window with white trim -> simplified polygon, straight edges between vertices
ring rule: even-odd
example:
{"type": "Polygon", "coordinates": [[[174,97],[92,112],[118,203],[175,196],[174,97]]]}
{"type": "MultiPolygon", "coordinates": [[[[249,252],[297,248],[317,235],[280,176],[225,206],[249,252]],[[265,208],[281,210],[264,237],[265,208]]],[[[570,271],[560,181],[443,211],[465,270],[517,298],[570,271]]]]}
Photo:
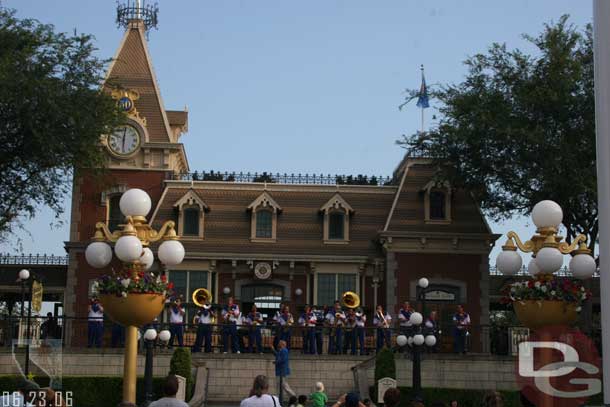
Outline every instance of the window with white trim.
{"type": "Polygon", "coordinates": [[[251,212],[251,235],[250,237],[252,242],[275,242],[277,234],[277,223],[278,215],[282,209],[272,197],[265,191],[250,204],[246,209],[251,212]]]}
{"type": "Polygon", "coordinates": [[[332,305],[334,301],[338,300],[345,291],[350,291],[357,292],[357,286],[358,274],[354,273],[339,273],[335,274],[331,273],[319,273],[317,276],[317,305],[332,305]]]}
{"type": "Polygon", "coordinates": [[[450,186],[447,182],[443,183],[439,183],[431,181],[423,189],[424,194],[425,218],[425,223],[447,224],[451,223],[451,190],[450,186]]]}
{"type": "Polygon", "coordinates": [[[178,210],[178,234],[187,239],[195,239],[204,237],[204,226],[205,212],[209,211],[208,207],[198,194],[193,189],[189,189],[179,200],[174,203],[174,207],[178,210]]]}
{"type": "Polygon", "coordinates": [[[337,193],[319,209],[323,215],[323,241],[327,244],[344,244],[349,242],[349,229],[350,215],[354,212],[352,207],[345,201],[341,195],[337,193]]]}

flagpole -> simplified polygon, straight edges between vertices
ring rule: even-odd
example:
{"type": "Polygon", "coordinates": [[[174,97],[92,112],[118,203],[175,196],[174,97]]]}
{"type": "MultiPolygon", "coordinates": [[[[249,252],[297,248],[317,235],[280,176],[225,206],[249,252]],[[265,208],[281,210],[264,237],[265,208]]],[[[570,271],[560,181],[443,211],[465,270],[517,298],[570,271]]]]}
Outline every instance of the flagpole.
{"type": "MultiPolygon", "coordinates": [[[[425,109],[422,105],[421,110],[421,132],[423,135],[424,131],[424,111],[425,109]]],[[[421,71],[422,77],[423,80],[424,74],[424,66],[422,63],[421,67],[421,71]]]]}

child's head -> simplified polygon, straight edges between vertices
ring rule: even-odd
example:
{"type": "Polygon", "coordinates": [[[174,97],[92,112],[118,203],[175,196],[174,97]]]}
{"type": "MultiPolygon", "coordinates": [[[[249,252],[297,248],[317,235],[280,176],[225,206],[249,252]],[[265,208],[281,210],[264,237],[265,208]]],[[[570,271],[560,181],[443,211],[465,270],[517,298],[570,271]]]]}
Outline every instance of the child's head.
{"type": "Polygon", "coordinates": [[[290,396],[288,404],[291,405],[295,405],[297,402],[297,397],[295,396],[290,396]]]}
{"type": "Polygon", "coordinates": [[[302,405],[305,405],[307,401],[307,396],[305,395],[299,395],[298,398],[298,403],[302,405]]]}
{"type": "Polygon", "coordinates": [[[321,382],[316,382],[316,391],[321,392],[325,391],[324,390],[324,384],[321,382]]]}

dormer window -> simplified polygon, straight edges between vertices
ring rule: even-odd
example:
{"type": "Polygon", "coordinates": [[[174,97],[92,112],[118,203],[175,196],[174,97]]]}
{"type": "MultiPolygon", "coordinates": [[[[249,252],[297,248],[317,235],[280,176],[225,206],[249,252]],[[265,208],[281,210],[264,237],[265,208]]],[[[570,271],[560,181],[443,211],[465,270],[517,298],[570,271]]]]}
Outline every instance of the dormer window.
{"type": "Polygon", "coordinates": [[[440,183],[431,180],[424,188],[425,222],[435,224],[447,224],[451,223],[451,189],[448,182],[440,183]]]}
{"type": "Polygon", "coordinates": [[[208,207],[198,194],[191,188],[187,193],[182,196],[179,200],[175,202],[174,206],[178,211],[178,234],[187,239],[204,238],[204,226],[205,212],[209,211],[208,207]]]}
{"type": "Polygon", "coordinates": [[[277,237],[277,218],[282,209],[272,197],[265,191],[247,207],[247,210],[251,211],[251,242],[275,242],[277,237]]]}
{"type": "Polygon", "coordinates": [[[332,198],[323,205],[320,210],[324,217],[323,234],[323,241],[327,244],[347,244],[349,241],[349,223],[350,215],[354,212],[352,208],[343,198],[340,194],[335,194],[332,198]]]}

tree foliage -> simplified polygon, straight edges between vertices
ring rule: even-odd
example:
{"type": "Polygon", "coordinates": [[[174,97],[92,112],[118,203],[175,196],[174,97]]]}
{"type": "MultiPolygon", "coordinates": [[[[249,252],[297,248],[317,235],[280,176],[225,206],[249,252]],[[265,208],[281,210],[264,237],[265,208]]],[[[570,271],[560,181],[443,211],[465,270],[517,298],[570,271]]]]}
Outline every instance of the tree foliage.
{"type": "MultiPolygon", "coordinates": [[[[505,44],[494,44],[485,52],[466,59],[467,75],[461,83],[442,86],[430,93],[440,102],[438,123],[431,131],[406,137],[397,142],[414,153],[430,156],[439,164],[440,176],[447,178],[456,186],[472,191],[484,210],[497,221],[515,214],[527,214],[539,200],[552,199],[562,206],[564,213],[563,221],[569,241],[581,232],[589,236],[589,247],[593,248],[598,235],[597,210],[592,31],[590,25],[581,30],[568,22],[568,16],[564,16],[556,23],[546,24],[538,36],[523,35],[535,51],[529,54],[518,49],[509,50],[505,44]]],[[[410,99],[416,92],[410,91],[410,99]]]]}
{"type": "Polygon", "coordinates": [[[101,87],[106,62],[94,56],[95,49],[90,35],[70,35],[54,32],[54,27],[30,19],[18,20],[12,11],[0,7],[0,241],[6,238],[14,228],[20,226],[23,217],[33,217],[38,207],[46,205],[58,216],[63,212],[64,197],[68,193],[74,168],[103,167],[103,154],[99,146],[100,135],[109,133],[123,119],[114,101],[101,87]]]}

